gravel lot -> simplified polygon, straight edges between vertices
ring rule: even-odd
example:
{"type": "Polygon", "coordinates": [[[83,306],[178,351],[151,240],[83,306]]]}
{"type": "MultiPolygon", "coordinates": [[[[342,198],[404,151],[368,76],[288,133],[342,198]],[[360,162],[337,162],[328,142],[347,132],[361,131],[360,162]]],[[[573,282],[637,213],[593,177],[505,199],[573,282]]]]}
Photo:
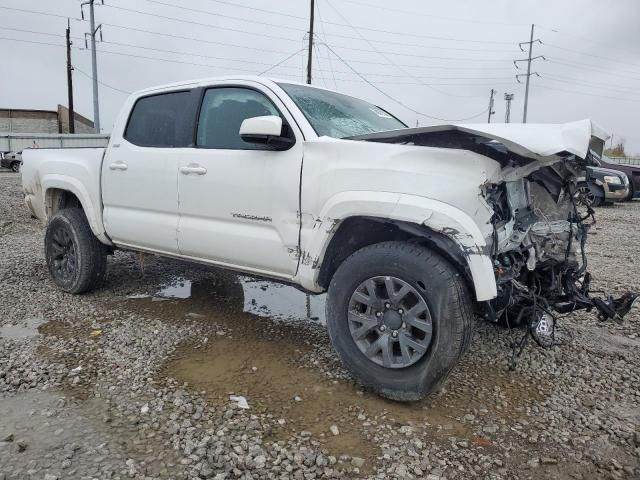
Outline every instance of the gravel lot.
{"type": "MultiPolygon", "coordinates": [[[[362,392],[339,365],[323,325],[323,297],[309,297],[289,287],[155,257],[144,257],[120,252],[110,259],[107,285],[98,292],[81,296],[62,295],[49,281],[43,257],[43,228],[23,207],[18,174],[0,173],[0,479],[169,478],[428,478],[532,478],[640,478],[640,308],[633,309],[623,325],[598,322],[593,313],[572,314],[562,319],[561,344],[548,351],[528,344],[514,371],[509,370],[511,341],[517,334],[479,321],[471,348],[440,394],[418,404],[395,404],[362,392]],[[230,396],[245,396],[249,409],[242,409],[230,396]]],[[[618,295],[627,290],[640,290],[640,271],[634,266],[640,243],[640,206],[636,202],[598,210],[598,229],[588,245],[595,290],[601,288],[618,295]]]]}

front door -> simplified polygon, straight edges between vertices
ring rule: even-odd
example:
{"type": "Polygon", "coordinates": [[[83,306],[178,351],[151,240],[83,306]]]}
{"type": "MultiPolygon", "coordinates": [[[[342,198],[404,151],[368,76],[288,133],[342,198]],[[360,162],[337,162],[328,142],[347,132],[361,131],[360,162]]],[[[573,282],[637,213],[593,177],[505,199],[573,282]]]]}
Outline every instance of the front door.
{"type": "Polygon", "coordinates": [[[224,85],[208,87],[204,92],[197,124],[195,148],[180,149],[178,184],[179,194],[179,209],[178,242],[180,254],[243,270],[286,278],[292,278],[297,269],[299,228],[299,186],[302,163],[303,138],[285,107],[273,93],[249,82],[237,82],[232,86],[224,85]],[[275,151],[266,146],[243,142],[239,134],[241,124],[244,119],[266,115],[279,115],[296,140],[295,146],[285,151],[275,151]]]}
{"type": "Polygon", "coordinates": [[[185,122],[194,124],[193,120],[188,122],[190,91],[167,93],[144,97],[136,101],[122,138],[114,140],[107,151],[102,169],[102,190],[104,223],[106,231],[115,244],[174,254],[178,254],[177,237],[178,211],[177,186],[178,164],[177,147],[184,146],[190,141],[185,122]]]}

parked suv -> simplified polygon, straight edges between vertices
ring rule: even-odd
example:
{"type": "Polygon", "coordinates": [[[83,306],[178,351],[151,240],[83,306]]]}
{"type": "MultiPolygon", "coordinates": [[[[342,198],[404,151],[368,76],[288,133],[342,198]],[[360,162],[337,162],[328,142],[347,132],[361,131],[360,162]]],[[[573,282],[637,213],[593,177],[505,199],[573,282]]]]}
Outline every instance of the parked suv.
{"type": "Polygon", "coordinates": [[[26,202],[32,212],[46,223],[45,257],[52,280],[63,291],[76,294],[94,289],[106,278],[107,256],[116,249],[140,251],[247,272],[294,284],[312,293],[327,292],[328,335],[344,364],[365,387],[396,400],[416,400],[440,387],[471,342],[474,315],[526,328],[538,339],[552,339],[556,313],[596,307],[603,317],[621,319],[635,296],[618,301],[590,298],[584,246],[589,228],[575,206],[576,176],[591,160],[589,145],[592,137],[607,137],[588,120],[561,125],[471,124],[410,128],[383,108],[354,97],[311,86],[256,77],[235,76],[174,84],[135,93],[125,102],[106,149],[25,150],[22,181],[26,202]]]}
{"type": "Polygon", "coordinates": [[[629,192],[626,200],[631,200],[634,198],[640,198],[640,166],[613,163],[605,159],[597,159],[596,161],[598,166],[623,173],[628,177],[629,183],[629,192]]]}
{"type": "Polygon", "coordinates": [[[620,171],[596,167],[587,167],[586,172],[586,177],[578,185],[578,197],[581,204],[596,207],[606,203],[618,202],[627,200],[630,190],[629,181],[626,174],[620,171]]]}
{"type": "Polygon", "coordinates": [[[4,168],[8,168],[15,172],[19,172],[22,164],[22,152],[9,152],[4,154],[0,160],[0,166],[4,168]]]}

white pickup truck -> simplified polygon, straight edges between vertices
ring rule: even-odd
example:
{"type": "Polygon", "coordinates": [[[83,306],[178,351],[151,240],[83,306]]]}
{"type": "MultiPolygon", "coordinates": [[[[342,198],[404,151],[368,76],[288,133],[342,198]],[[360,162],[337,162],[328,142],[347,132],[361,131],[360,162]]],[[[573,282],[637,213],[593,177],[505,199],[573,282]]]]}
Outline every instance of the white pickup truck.
{"type": "Polygon", "coordinates": [[[629,299],[595,302],[589,295],[589,277],[583,248],[588,226],[574,205],[576,182],[593,152],[607,138],[587,120],[563,125],[449,125],[411,129],[387,111],[365,101],[325,89],[256,77],[232,77],[188,82],[144,90],[129,97],[117,119],[107,149],[24,150],[23,185],[27,205],[47,226],[45,242],[46,261],[53,281],[65,292],[82,293],[98,286],[105,277],[108,255],[117,249],[147,252],[242,271],[294,284],[310,292],[326,292],[329,337],[344,363],[364,386],[390,398],[412,401],[438,388],[470,343],[474,315],[528,329],[540,343],[552,337],[556,313],[597,306],[603,316],[619,318],[629,306],[629,299]]]}

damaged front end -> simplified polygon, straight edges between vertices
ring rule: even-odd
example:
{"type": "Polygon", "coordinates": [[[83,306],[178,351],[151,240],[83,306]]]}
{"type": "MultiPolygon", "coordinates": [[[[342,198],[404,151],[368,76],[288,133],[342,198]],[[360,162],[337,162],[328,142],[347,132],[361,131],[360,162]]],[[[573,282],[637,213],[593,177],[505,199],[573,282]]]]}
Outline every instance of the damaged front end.
{"type": "Polygon", "coordinates": [[[608,136],[588,119],[565,124],[519,124],[445,125],[366,135],[357,138],[369,141],[468,150],[496,161],[501,167],[495,172],[486,171],[486,182],[480,186],[480,201],[486,203],[492,211],[486,241],[493,266],[497,289],[497,298],[480,303],[481,313],[487,320],[527,328],[538,343],[545,346],[553,343],[557,315],[583,309],[590,311],[595,309],[602,320],[610,319],[620,322],[638,297],[635,293],[628,293],[619,298],[594,296],[590,290],[591,278],[584,246],[590,230],[595,224],[594,211],[589,207],[578,208],[577,179],[584,177],[587,166],[595,163],[593,157],[601,153],[608,136]]]}
{"type": "Polygon", "coordinates": [[[491,250],[498,293],[498,297],[486,304],[485,317],[490,320],[502,322],[509,326],[528,327],[534,339],[543,346],[552,341],[557,315],[583,309],[590,311],[595,307],[601,320],[612,319],[620,323],[638,296],[629,292],[618,299],[594,297],[590,289],[591,280],[585,247],[589,231],[595,224],[594,211],[589,207],[578,209],[576,180],[585,162],[573,155],[568,155],[562,161],[541,168],[522,178],[497,184],[488,184],[483,187],[483,195],[495,212],[492,219],[493,235],[491,250]]]}

